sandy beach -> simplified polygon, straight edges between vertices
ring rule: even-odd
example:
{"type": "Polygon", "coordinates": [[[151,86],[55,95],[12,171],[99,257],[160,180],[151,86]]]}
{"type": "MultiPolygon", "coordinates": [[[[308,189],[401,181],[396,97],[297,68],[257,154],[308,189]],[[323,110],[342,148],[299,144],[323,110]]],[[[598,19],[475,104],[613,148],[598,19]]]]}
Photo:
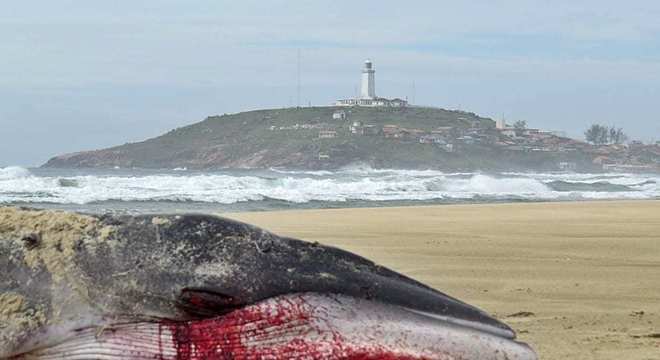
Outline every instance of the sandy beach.
{"type": "Polygon", "coordinates": [[[230,217],[260,226],[279,234],[337,246],[365,256],[481,308],[503,320],[517,330],[520,339],[532,345],[543,359],[660,359],[660,201],[604,201],[599,202],[543,203],[472,205],[326,210],[313,210],[223,214],[230,217]]]}

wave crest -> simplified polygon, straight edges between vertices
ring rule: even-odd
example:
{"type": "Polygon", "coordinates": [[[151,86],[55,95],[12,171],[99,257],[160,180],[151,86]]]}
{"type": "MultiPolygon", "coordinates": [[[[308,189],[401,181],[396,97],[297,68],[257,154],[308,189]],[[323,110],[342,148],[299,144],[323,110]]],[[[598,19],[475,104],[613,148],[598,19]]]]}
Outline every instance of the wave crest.
{"type": "Polygon", "coordinates": [[[38,203],[83,204],[110,201],[163,201],[229,204],[259,201],[282,201],[294,204],[315,202],[380,201],[448,201],[465,200],[469,201],[508,200],[545,200],[655,198],[660,197],[660,178],[652,175],[553,174],[517,174],[445,173],[433,170],[377,170],[359,166],[335,171],[314,172],[281,170],[210,173],[184,173],[180,172],[139,174],[127,172],[123,176],[112,173],[73,176],[36,171],[16,167],[0,168],[0,203],[38,203]]]}
{"type": "Polygon", "coordinates": [[[0,180],[16,179],[25,178],[31,176],[32,174],[28,169],[18,166],[8,166],[10,167],[0,168],[0,180]]]}

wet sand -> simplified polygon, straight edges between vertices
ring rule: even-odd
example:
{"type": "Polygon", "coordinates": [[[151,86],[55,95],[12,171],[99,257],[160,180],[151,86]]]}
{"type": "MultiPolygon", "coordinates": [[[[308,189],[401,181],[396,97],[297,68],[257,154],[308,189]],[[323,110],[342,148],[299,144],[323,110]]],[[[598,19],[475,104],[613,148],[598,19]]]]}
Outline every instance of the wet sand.
{"type": "Polygon", "coordinates": [[[365,256],[481,308],[503,320],[517,330],[520,339],[532,345],[543,359],[660,359],[660,201],[619,201],[613,202],[591,202],[436,206],[362,209],[313,210],[229,214],[224,215],[261,226],[276,233],[337,246],[365,256]]]}

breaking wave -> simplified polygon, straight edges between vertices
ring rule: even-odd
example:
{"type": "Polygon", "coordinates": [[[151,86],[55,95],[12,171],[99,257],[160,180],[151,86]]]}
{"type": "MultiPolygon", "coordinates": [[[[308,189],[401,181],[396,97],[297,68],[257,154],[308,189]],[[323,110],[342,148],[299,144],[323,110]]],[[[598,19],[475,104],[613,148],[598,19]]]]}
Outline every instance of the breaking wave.
{"type": "Polygon", "coordinates": [[[298,171],[275,169],[265,170],[208,172],[182,171],[153,171],[109,170],[105,172],[81,171],[74,173],[62,170],[28,169],[17,167],[0,168],[0,203],[8,204],[21,203],[84,204],[114,201],[131,202],[164,201],[228,204],[275,201],[296,204],[319,202],[435,201],[439,202],[472,201],[535,201],[603,199],[648,199],[660,197],[660,177],[656,175],[624,174],[580,174],[512,173],[487,174],[477,173],[446,173],[434,170],[378,170],[363,166],[355,166],[333,171],[298,171]]]}
{"type": "Polygon", "coordinates": [[[29,170],[25,168],[16,166],[8,166],[10,167],[0,168],[0,181],[5,180],[15,179],[29,177],[31,174],[29,170]]]}

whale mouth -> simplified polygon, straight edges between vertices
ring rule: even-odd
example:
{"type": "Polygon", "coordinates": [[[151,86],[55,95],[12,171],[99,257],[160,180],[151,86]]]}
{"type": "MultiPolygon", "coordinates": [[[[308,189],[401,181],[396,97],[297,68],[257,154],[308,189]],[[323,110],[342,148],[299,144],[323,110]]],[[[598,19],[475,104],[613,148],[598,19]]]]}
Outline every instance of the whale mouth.
{"type": "Polygon", "coordinates": [[[76,329],[64,342],[31,352],[24,358],[51,359],[180,359],[190,360],[205,359],[387,359],[391,360],[502,359],[532,360],[538,358],[529,346],[470,323],[459,324],[437,316],[398,306],[344,295],[312,293],[298,293],[273,297],[257,303],[238,308],[224,315],[196,320],[176,321],[164,319],[134,322],[118,322],[101,326],[76,329]]]}

